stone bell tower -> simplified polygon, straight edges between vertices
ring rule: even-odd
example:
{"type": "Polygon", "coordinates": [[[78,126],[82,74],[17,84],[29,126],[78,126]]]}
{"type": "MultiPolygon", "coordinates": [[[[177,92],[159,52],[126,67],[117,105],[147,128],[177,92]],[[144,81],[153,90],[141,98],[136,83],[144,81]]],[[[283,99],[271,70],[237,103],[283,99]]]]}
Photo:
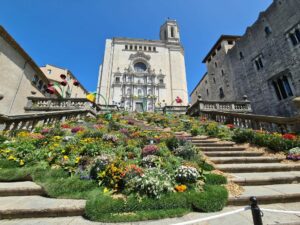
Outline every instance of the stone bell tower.
{"type": "Polygon", "coordinates": [[[170,43],[180,43],[180,41],[179,28],[177,23],[176,20],[174,20],[168,19],[160,28],[160,40],[170,43]]]}

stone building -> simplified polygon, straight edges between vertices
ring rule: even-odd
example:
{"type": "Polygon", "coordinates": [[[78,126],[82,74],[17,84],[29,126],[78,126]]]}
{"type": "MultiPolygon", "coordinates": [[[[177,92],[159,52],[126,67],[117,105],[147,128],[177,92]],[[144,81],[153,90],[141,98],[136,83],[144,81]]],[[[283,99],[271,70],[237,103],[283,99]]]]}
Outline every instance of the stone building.
{"type": "Polygon", "coordinates": [[[24,107],[26,106],[28,96],[42,97],[51,96],[45,92],[49,81],[33,60],[22,48],[4,28],[0,26],[0,99],[0,114],[9,115],[23,114],[25,111],[24,107]]]}
{"type": "Polygon", "coordinates": [[[207,74],[205,75],[191,94],[192,104],[196,101],[197,95],[201,94],[203,100],[209,100],[224,101],[229,100],[236,101],[241,100],[245,94],[251,102],[254,113],[270,115],[291,116],[299,113],[291,100],[300,95],[300,1],[288,0],[275,0],[265,11],[260,13],[258,19],[252,26],[248,28],[243,36],[235,36],[223,35],[212,48],[203,61],[207,67],[207,74]]]}
{"type": "Polygon", "coordinates": [[[54,87],[59,95],[64,98],[85,98],[88,93],[88,92],[80,83],[70,70],[62,68],[47,64],[46,66],[40,67],[40,68],[51,83],[56,84],[52,87],[54,87]]]}
{"type": "Polygon", "coordinates": [[[175,100],[179,96],[182,100],[182,105],[188,105],[188,100],[185,65],[184,52],[183,48],[180,42],[180,35],[179,28],[175,20],[168,20],[160,27],[160,40],[151,40],[124,38],[115,38],[106,40],[105,52],[102,66],[100,66],[97,93],[97,103],[104,104],[117,104],[124,107],[129,111],[152,111],[157,107],[167,105],[178,105],[175,100]]]}

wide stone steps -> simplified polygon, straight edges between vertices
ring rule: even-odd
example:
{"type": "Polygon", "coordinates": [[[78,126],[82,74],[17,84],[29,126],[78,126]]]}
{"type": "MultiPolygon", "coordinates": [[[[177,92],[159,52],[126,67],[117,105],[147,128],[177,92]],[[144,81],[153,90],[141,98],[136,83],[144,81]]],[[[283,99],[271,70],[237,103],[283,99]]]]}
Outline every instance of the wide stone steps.
{"type": "Polygon", "coordinates": [[[213,139],[206,139],[202,140],[189,140],[194,144],[207,144],[214,143],[218,143],[218,141],[213,139]]]}
{"type": "Polygon", "coordinates": [[[300,164],[292,164],[272,163],[251,163],[249,164],[216,164],[215,168],[225,172],[230,172],[235,173],[235,172],[239,173],[254,172],[263,172],[282,171],[300,171],[300,164]]]}
{"type": "Polygon", "coordinates": [[[211,157],[230,157],[237,156],[241,157],[246,156],[250,157],[253,156],[261,156],[265,153],[261,152],[245,151],[208,151],[203,153],[206,154],[204,155],[211,157]]]}
{"type": "Polygon", "coordinates": [[[23,182],[4,182],[0,183],[0,196],[15,196],[34,195],[44,195],[45,193],[42,187],[41,187],[33,182],[27,181],[23,182]]]}
{"type": "Polygon", "coordinates": [[[252,157],[211,157],[210,159],[213,163],[218,164],[225,164],[242,163],[273,163],[282,161],[282,158],[278,158],[259,156],[256,156],[252,157]]]}
{"type": "Polygon", "coordinates": [[[234,143],[220,143],[216,142],[208,143],[195,143],[193,142],[194,145],[200,148],[201,146],[201,148],[204,147],[233,147],[234,145],[234,143]]]}
{"type": "Polygon", "coordinates": [[[198,148],[204,152],[211,151],[217,152],[215,151],[243,151],[247,149],[244,147],[228,147],[224,146],[226,147],[200,147],[198,148]]]}
{"type": "Polygon", "coordinates": [[[229,178],[229,180],[239,185],[244,186],[266,185],[281,184],[283,184],[300,183],[300,171],[290,171],[286,172],[272,172],[252,173],[231,173],[232,178],[229,178]]]}
{"type": "Polygon", "coordinates": [[[250,204],[249,203],[249,198],[252,196],[256,196],[258,200],[259,204],[285,203],[288,202],[300,202],[300,184],[277,184],[273,185],[253,186],[244,186],[244,192],[239,196],[238,197],[234,196],[230,196],[228,200],[228,205],[242,206],[250,204]]]}
{"type": "Polygon", "coordinates": [[[40,196],[8,196],[6,197],[0,197],[0,219],[30,218],[45,217],[54,217],[77,216],[83,216],[85,209],[85,200],[56,199],[47,198],[40,196]]]}

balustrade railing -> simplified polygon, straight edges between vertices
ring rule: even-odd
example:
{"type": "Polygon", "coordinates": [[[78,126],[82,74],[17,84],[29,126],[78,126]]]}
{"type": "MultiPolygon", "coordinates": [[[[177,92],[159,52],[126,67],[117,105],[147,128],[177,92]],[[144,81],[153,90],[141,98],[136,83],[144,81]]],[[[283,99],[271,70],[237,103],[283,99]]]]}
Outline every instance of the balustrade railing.
{"type": "Polygon", "coordinates": [[[209,120],[213,120],[221,123],[232,124],[237,127],[244,128],[250,128],[256,130],[263,130],[271,132],[287,133],[288,132],[300,132],[300,116],[290,117],[285,117],[271,116],[251,114],[241,113],[226,112],[210,111],[200,111],[200,116],[209,120]]]}
{"type": "Polygon", "coordinates": [[[62,99],[56,98],[33,97],[32,97],[28,97],[28,102],[26,107],[25,108],[26,111],[59,111],[64,110],[85,109],[93,111],[96,114],[101,109],[97,105],[91,102],[84,98],[66,98],[62,99]]]}
{"type": "Polygon", "coordinates": [[[28,130],[32,130],[37,126],[46,126],[46,125],[64,121],[68,119],[80,119],[84,117],[89,115],[94,116],[94,114],[91,110],[79,109],[77,110],[65,110],[59,111],[45,112],[29,113],[21,115],[14,115],[8,116],[0,114],[0,130],[17,130],[21,129],[28,130]]]}

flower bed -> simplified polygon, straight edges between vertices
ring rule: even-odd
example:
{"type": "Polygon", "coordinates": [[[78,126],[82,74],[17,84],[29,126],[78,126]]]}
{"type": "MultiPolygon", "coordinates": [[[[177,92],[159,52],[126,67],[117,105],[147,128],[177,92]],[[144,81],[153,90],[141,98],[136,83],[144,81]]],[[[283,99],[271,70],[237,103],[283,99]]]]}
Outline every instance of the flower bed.
{"type": "MultiPolygon", "coordinates": [[[[218,185],[205,184],[204,172],[209,166],[203,161],[201,153],[189,142],[183,139],[179,140],[171,132],[149,131],[143,131],[131,120],[124,120],[121,114],[113,114],[111,119],[101,115],[98,119],[87,119],[83,121],[69,121],[51,126],[36,128],[34,132],[21,131],[13,132],[10,137],[6,134],[0,135],[0,169],[0,180],[7,181],[22,179],[26,176],[31,175],[32,179],[42,185],[51,197],[59,197],[84,198],[88,200],[86,214],[89,219],[109,222],[120,221],[131,221],[145,219],[153,219],[163,217],[179,216],[194,209],[206,211],[205,202],[197,201],[197,197],[212,196],[210,202],[216,202],[216,207],[209,210],[214,211],[223,208],[227,200],[227,192],[225,188],[218,185]],[[221,190],[215,195],[215,189],[221,190]],[[127,213],[133,213],[129,217],[127,213]],[[64,187],[63,191],[60,187],[64,187]]],[[[173,131],[179,123],[174,117],[152,114],[155,124],[163,122],[164,126],[171,124],[173,131]]],[[[192,129],[193,122],[181,117],[179,124],[183,129],[188,128],[192,129]]],[[[215,129],[207,126],[209,131],[215,129]]]]}

